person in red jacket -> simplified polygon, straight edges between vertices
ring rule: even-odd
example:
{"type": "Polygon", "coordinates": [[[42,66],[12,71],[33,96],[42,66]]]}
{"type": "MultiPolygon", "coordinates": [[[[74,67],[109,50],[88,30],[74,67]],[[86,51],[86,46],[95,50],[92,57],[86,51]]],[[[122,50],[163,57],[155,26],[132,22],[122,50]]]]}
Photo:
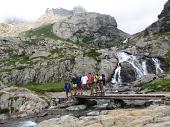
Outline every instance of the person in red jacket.
{"type": "Polygon", "coordinates": [[[92,96],[93,94],[93,76],[90,72],[88,75],[88,78],[87,83],[90,89],[91,93],[92,96]]]}

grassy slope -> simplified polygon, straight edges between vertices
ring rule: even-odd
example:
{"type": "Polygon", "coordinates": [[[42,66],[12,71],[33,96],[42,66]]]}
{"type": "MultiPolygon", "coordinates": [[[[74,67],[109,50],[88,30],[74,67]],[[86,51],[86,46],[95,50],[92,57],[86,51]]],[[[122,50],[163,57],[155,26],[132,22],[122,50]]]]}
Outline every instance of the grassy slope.
{"type": "Polygon", "coordinates": [[[59,92],[64,91],[64,82],[62,81],[58,82],[50,82],[41,84],[31,83],[28,84],[23,86],[19,86],[19,87],[23,87],[35,92],[38,94],[44,94],[46,92],[59,92]]]}
{"type": "Polygon", "coordinates": [[[142,87],[142,89],[153,90],[159,91],[163,91],[170,92],[170,79],[162,79],[158,81],[157,82],[144,84],[142,87]]]}

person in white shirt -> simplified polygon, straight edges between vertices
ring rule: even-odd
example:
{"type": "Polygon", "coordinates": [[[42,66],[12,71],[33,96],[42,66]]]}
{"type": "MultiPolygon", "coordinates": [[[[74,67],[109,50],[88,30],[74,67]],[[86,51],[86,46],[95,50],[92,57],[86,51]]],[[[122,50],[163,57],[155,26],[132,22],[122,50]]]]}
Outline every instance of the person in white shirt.
{"type": "Polygon", "coordinates": [[[85,75],[83,75],[81,79],[81,85],[82,89],[81,93],[82,93],[86,92],[85,94],[87,95],[87,91],[88,87],[87,89],[87,83],[88,77],[85,75]]]}

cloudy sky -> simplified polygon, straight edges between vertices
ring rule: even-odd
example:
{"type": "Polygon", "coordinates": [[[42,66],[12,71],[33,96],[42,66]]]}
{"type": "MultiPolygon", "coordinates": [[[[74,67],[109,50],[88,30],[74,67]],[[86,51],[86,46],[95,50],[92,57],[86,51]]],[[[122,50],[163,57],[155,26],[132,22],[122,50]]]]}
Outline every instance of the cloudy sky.
{"type": "Polygon", "coordinates": [[[163,6],[167,0],[2,0],[0,6],[0,22],[2,22],[5,18],[14,16],[28,20],[34,20],[43,15],[47,7],[48,8],[55,8],[62,7],[70,10],[75,6],[79,5],[84,7],[87,11],[96,12],[104,14],[108,14],[114,16],[117,21],[118,25],[118,29],[119,28],[124,31],[131,34],[138,32],[142,30],[152,23],[157,20],[157,16],[161,11],[163,8],[163,6]]]}

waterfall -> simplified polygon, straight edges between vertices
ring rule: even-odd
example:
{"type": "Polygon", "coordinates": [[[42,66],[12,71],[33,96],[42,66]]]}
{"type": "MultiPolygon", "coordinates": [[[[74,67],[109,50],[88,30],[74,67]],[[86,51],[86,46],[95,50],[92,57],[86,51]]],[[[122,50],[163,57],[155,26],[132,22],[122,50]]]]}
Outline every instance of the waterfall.
{"type": "Polygon", "coordinates": [[[160,66],[160,62],[159,59],[155,58],[152,58],[153,61],[156,69],[156,74],[162,73],[163,71],[160,66]]]}
{"type": "MultiPolygon", "coordinates": [[[[120,83],[122,82],[121,77],[121,63],[123,62],[127,62],[132,65],[132,67],[135,69],[136,75],[137,73],[136,77],[139,78],[143,76],[148,74],[147,66],[146,64],[146,60],[143,60],[139,57],[125,53],[126,52],[118,52],[117,51],[116,56],[118,60],[118,66],[116,68],[111,82],[114,83],[120,83]]],[[[152,58],[152,60],[154,63],[156,70],[156,74],[163,72],[163,71],[160,66],[160,61],[156,58],[152,58]]]]}
{"type": "Polygon", "coordinates": [[[120,77],[121,68],[119,64],[118,65],[118,66],[115,71],[115,73],[112,80],[112,83],[119,83],[117,82],[121,83],[121,75],[120,77]]]}
{"type": "Polygon", "coordinates": [[[126,38],[123,42],[123,43],[127,43],[129,38],[126,38]]]}
{"type": "Polygon", "coordinates": [[[147,75],[148,74],[147,67],[145,59],[142,63],[142,67],[143,69],[144,75],[147,75]]]}

